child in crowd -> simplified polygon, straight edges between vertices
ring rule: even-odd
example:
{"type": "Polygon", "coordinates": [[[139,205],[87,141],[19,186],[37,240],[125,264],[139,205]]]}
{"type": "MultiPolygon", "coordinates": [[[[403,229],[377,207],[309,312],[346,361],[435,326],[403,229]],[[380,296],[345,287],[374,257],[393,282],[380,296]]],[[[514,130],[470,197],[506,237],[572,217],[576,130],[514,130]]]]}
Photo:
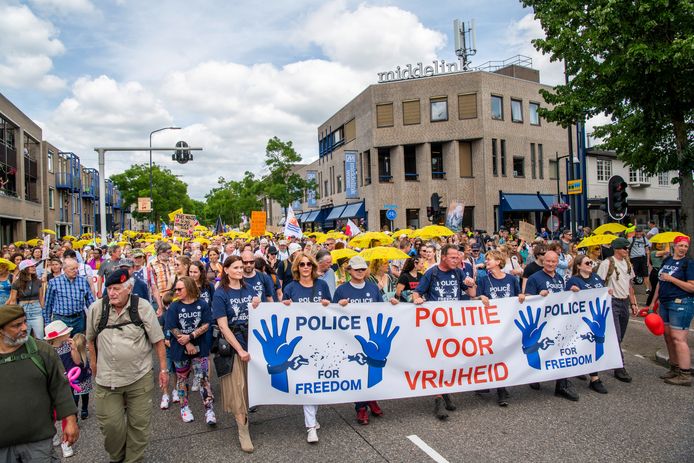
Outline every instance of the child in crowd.
{"type": "Polygon", "coordinates": [[[84,334],[78,333],[71,340],[71,358],[72,366],[68,368],[66,365],[66,371],[70,371],[73,367],[80,367],[80,374],[76,381],[76,383],[80,390],[73,390],[73,397],[77,406],[79,406],[80,396],[82,400],[82,404],[80,414],[80,419],[88,419],[88,413],[89,395],[92,390],[92,372],[88,362],[87,341],[84,334]]]}
{"type": "MultiPolygon", "coordinates": [[[[160,404],[160,408],[164,410],[168,409],[171,399],[174,403],[178,403],[180,399],[177,393],[172,394],[173,398],[169,394],[169,386],[168,383],[162,392],[162,396],[160,404]]],[[[171,334],[164,329],[166,353],[167,367],[171,376],[175,377],[175,368],[170,353],[170,342],[171,334]]],[[[162,304],[164,309],[162,314],[159,318],[159,322],[163,330],[166,316],[166,312],[168,308],[174,300],[174,297],[172,292],[167,291],[162,297],[162,304]]]]}

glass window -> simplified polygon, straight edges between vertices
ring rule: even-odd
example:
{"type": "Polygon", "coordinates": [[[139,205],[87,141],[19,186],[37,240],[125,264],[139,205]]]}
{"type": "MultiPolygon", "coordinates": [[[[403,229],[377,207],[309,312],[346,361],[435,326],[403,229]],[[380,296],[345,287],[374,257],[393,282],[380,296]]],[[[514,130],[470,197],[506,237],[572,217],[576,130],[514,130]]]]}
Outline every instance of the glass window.
{"type": "Polygon", "coordinates": [[[540,125],[540,118],[539,113],[538,111],[540,106],[539,103],[535,103],[531,102],[529,104],[530,124],[533,125],[540,125]]]}
{"type": "Polygon", "coordinates": [[[432,179],[445,179],[445,175],[446,173],[444,169],[443,158],[443,143],[431,143],[431,161],[432,179]]]}
{"type": "Polygon", "coordinates": [[[524,162],[524,157],[518,157],[514,156],[513,159],[513,173],[514,177],[525,177],[524,162]]]}
{"type": "Polygon", "coordinates": [[[669,172],[663,172],[658,174],[658,182],[659,186],[667,186],[670,184],[669,179],[669,172]]]}
{"type": "Polygon", "coordinates": [[[342,177],[343,176],[339,175],[337,177],[337,192],[338,194],[342,192],[342,177]]]}
{"type": "Polygon", "coordinates": [[[436,99],[431,99],[430,103],[431,121],[433,122],[440,121],[444,121],[448,120],[447,98],[434,98],[436,99]]]}
{"type": "Polygon", "coordinates": [[[492,139],[492,166],[493,176],[498,176],[498,156],[497,143],[497,139],[492,139]]]}
{"type": "Polygon", "coordinates": [[[535,144],[531,142],[530,146],[531,164],[531,173],[532,179],[536,179],[536,155],[535,144]]]}
{"type": "Polygon", "coordinates": [[[414,181],[418,180],[417,166],[416,159],[416,145],[404,145],[404,163],[405,181],[414,181]]]}
{"type": "Polygon", "coordinates": [[[511,99],[511,105],[512,115],[511,113],[512,118],[512,122],[523,122],[522,107],[522,101],[513,99],[511,99]]]}
{"type": "Polygon", "coordinates": [[[53,171],[53,153],[50,151],[48,151],[47,156],[47,163],[48,171],[52,173],[53,171]]]}
{"type": "Polygon", "coordinates": [[[491,115],[492,119],[499,120],[503,120],[503,97],[494,95],[491,95],[491,115]]]}
{"type": "Polygon", "coordinates": [[[501,175],[505,177],[507,175],[506,170],[506,140],[501,139],[500,143],[501,151],[500,159],[501,163],[501,175]]]}
{"type": "Polygon", "coordinates": [[[603,159],[597,159],[597,180],[600,182],[607,182],[612,175],[612,161],[603,159]]]}
{"type": "Polygon", "coordinates": [[[551,160],[550,158],[549,163],[549,176],[550,180],[556,180],[559,178],[558,175],[558,162],[555,160],[551,160]]]}
{"type": "Polygon", "coordinates": [[[406,209],[406,225],[409,227],[420,228],[419,209],[406,209]]]}
{"type": "Polygon", "coordinates": [[[48,204],[50,209],[54,209],[54,191],[56,191],[52,188],[49,188],[48,193],[48,204]]]}
{"type": "Polygon", "coordinates": [[[543,148],[543,144],[538,144],[537,147],[538,154],[539,176],[540,179],[544,179],[544,169],[543,148]]]}
{"type": "Polygon", "coordinates": [[[379,178],[379,182],[392,182],[391,163],[391,154],[389,148],[379,148],[378,151],[379,178]]]}

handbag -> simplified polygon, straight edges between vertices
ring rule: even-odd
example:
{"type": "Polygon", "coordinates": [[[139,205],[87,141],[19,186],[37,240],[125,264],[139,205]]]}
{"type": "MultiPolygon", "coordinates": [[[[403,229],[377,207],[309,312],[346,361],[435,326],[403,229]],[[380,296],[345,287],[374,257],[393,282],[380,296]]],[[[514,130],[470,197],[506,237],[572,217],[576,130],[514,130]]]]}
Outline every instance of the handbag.
{"type": "Polygon", "coordinates": [[[220,335],[217,345],[217,350],[216,354],[213,358],[216,373],[219,378],[231,373],[233,369],[233,365],[236,352],[234,348],[231,345],[224,337],[220,335]]]}

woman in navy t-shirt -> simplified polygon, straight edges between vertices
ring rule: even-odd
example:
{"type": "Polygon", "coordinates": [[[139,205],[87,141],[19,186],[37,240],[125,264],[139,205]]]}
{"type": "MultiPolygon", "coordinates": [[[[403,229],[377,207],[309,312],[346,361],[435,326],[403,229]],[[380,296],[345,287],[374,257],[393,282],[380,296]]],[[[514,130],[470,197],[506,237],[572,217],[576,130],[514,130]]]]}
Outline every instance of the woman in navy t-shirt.
{"type": "Polygon", "coordinates": [[[192,278],[186,276],[178,279],[173,289],[177,299],[167,308],[164,331],[172,337],[170,341],[170,356],[174,363],[176,374],[176,386],[181,408],[181,417],[184,422],[192,422],[194,418],[188,404],[188,379],[192,369],[195,376],[199,377],[199,389],[206,412],[206,424],[211,425],[217,424],[213,408],[214,398],[208,377],[209,369],[208,359],[210,347],[209,329],[212,321],[212,315],[208,304],[200,298],[198,288],[192,278]]]}
{"type": "MultiPolygon", "coordinates": [[[[294,303],[320,303],[324,306],[329,305],[331,296],[328,285],[325,281],[318,279],[317,268],[317,263],[313,257],[302,250],[294,254],[294,259],[292,265],[292,271],[293,279],[285,288],[283,294],[283,302],[287,307],[294,303]]],[[[318,442],[317,430],[319,427],[316,417],[318,409],[318,405],[303,405],[305,424],[307,431],[307,442],[312,443],[318,442]]]]}
{"type": "Polygon", "coordinates": [[[199,290],[199,297],[204,300],[207,304],[211,306],[213,294],[214,294],[214,287],[207,279],[204,264],[199,261],[192,261],[189,270],[189,275],[194,281],[199,290]]]}
{"type": "Polygon", "coordinates": [[[680,236],[674,239],[673,255],[664,259],[658,277],[659,281],[654,303],[660,300],[660,314],[665,324],[664,336],[669,355],[671,370],[660,377],[668,384],[676,385],[691,386],[691,355],[687,339],[689,327],[694,316],[694,262],[686,256],[690,245],[690,239],[686,236],[680,236]]]}
{"type": "Polygon", "coordinates": [[[236,419],[241,447],[243,451],[248,453],[253,452],[254,448],[250,437],[248,423],[248,402],[247,365],[250,359],[250,355],[247,351],[248,335],[248,306],[257,307],[260,301],[254,290],[247,286],[243,279],[243,263],[240,256],[229,256],[224,261],[221,281],[213,296],[212,308],[213,316],[219,327],[221,334],[236,352],[231,373],[220,378],[223,405],[226,412],[233,413],[236,419]]]}

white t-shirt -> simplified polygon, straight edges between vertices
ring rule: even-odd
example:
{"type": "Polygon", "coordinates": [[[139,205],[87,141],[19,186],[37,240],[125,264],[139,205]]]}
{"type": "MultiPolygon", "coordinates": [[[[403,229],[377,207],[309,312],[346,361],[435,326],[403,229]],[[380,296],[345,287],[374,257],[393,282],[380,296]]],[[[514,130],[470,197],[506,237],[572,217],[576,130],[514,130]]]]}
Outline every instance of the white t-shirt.
{"type": "Polygon", "coordinates": [[[624,299],[629,297],[629,290],[631,286],[631,282],[635,275],[632,267],[631,273],[628,273],[628,265],[626,259],[620,260],[611,256],[601,262],[597,272],[598,276],[604,280],[606,279],[610,264],[610,260],[614,260],[615,268],[608,281],[605,281],[606,286],[613,290],[613,297],[620,299],[624,299]]]}

